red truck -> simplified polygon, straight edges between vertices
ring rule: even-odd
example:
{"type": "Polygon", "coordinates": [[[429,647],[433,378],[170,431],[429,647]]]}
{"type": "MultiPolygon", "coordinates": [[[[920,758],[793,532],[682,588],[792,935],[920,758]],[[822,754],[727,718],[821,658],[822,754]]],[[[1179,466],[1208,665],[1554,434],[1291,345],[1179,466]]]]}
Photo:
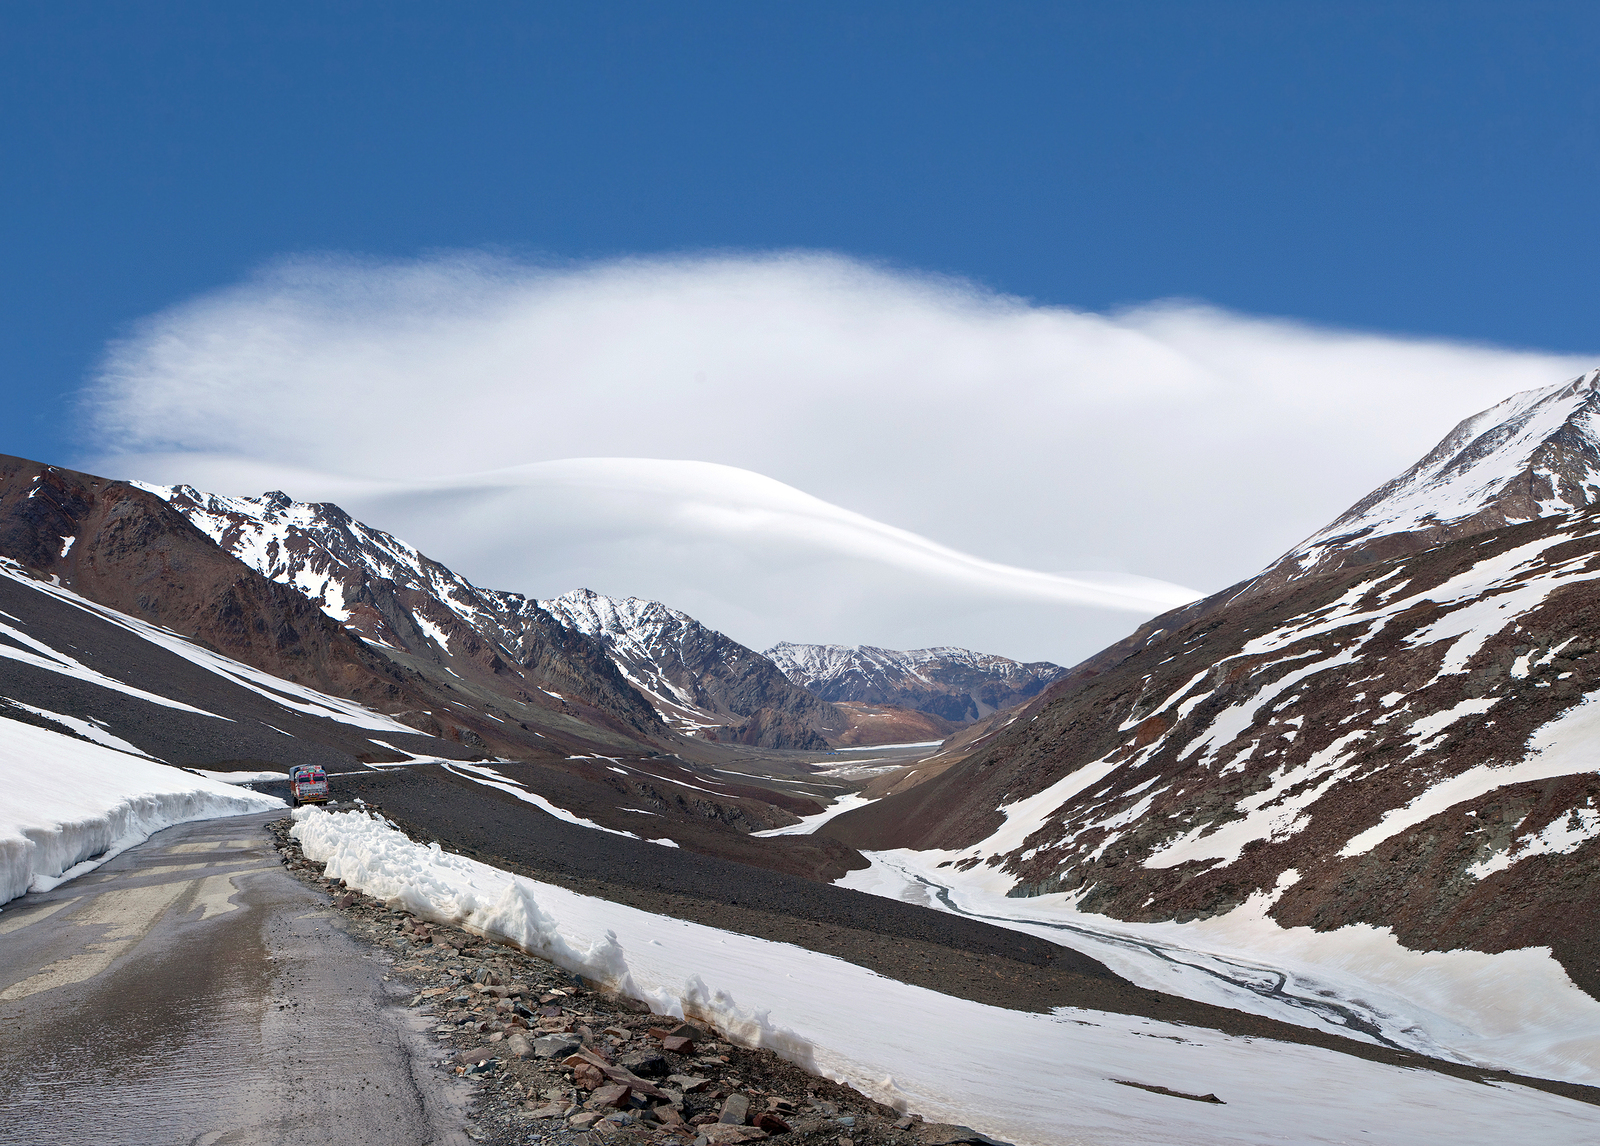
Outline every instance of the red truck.
{"type": "Polygon", "coordinates": [[[321,766],[311,765],[298,765],[290,769],[290,806],[298,806],[303,803],[326,803],[329,798],[329,787],[326,772],[321,766]]]}

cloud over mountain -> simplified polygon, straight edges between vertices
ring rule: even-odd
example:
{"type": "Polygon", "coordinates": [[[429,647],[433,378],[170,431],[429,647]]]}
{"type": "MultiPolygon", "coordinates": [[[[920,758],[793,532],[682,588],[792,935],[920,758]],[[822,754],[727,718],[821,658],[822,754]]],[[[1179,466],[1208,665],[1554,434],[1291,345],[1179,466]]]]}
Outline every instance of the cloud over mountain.
{"type": "Polygon", "coordinates": [[[1588,360],[1315,328],[1172,303],[1105,315],[1035,305],[963,282],[894,271],[829,254],[649,258],[552,267],[468,254],[386,264],[324,257],[286,260],[237,285],[154,315],[112,348],[84,403],[95,466],[123,474],[247,493],[280,485],[299,497],[339,498],[362,517],[410,538],[482,582],[547,596],[578,585],[666,600],[758,646],[781,638],[910,647],[953,642],[1018,656],[1071,660],[1126,630],[1127,614],[1102,614],[1105,605],[1160,611],[1177,586],[1031,572],[1099,568],[1212,590],[1265,564],[1420,454],[1466,410],[1575,374],[1588,360]]]}

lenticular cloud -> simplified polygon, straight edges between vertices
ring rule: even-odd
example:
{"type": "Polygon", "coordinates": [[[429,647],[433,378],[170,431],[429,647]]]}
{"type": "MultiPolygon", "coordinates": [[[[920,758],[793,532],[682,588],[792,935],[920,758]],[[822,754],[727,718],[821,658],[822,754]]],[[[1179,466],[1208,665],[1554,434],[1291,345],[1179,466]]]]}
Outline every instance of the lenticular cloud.
{"type": "MultiPolygon", "coordinates": [[[[1071,645],[1082,616],[998,614],[1016,600],[1161,611],[1179,584],[1212,590],[1252,573],[1418,457],[1459,418],[1516,390],[1556,383],[1588,362],[1491,348],[1325,330],[1176,304],[1105,315],[1037,305],[955,280],[896,272],[827,253],[634,259],[554,268],[468,255],[383,264],[330,258],[285,260],[244,283],[156,314],[110,350],[84,405],[97,447],[89,462],[122,474],[250,492],[320,474],[290,491],[309,498],[341,484],[389,489],[392,517],[371,522],[406,536],[469,575],[546,596],[583,584],[620,594],[656,595],[736,626],[776,618],[774,637],[908,644],[981,640],[987,630],[1071,645]],[[560,536],[487,538],[401,503],[403,489],[577,458],[618,462],[610,502],[591,479],[579,519],[539,523],[560,536]],[[677,478],[650,478],[676,514],[673,530],[638,520],[640,465],[665,461],[711,464],[727,479],[718,496],[683,499],[677,478]],[[749,487],[761,478],[830,507],[820,516],[751,510],[749,487]],[[1113,570],[1117,578],[1034,573],[1062,569],[1113,570]],[[713,566],[733,585],[707,587],[713,566]]],[[[461,499],[445,492],[433,500],[458,515],[461,499]]]]}

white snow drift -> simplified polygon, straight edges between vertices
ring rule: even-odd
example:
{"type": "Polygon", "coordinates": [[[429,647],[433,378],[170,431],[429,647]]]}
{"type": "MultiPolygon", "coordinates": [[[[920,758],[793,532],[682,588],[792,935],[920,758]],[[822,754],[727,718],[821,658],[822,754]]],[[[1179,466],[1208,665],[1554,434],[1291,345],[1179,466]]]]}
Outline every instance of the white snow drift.
{"type": "Polygon", "coordinates": [[[46,891],[103,863],[164,828],[193,820],[251,813],[284,806],[279,800],[99,745],[0,717],[0,904],[30,891],[46,891]]]}

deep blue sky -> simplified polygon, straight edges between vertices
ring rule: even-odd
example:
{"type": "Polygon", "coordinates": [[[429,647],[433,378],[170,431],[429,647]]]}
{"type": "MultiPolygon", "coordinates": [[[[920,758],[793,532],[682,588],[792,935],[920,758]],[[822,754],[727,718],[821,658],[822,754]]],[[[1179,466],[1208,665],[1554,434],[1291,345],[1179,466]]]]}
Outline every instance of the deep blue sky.
{"type": "Polygon", "coordinates": [[[1471,3],[723,4],[91,3],[54,2],[0,7],[0,291],[0,369],[6,391],[0,450],[61,461],[79,448],[70,400],[107,341],[140,315],[239,278],[282,252],[333,250],[388,256],[467,246],[559,259],[710,248],[820,247],[971,278],[1037,300],[1094,309],[1178,295],[1242,310],[1383,330],[1450,335],[1568,352],[1596,347],[1593,280],[1600,263],[1599,6],[1471,3]]]}

